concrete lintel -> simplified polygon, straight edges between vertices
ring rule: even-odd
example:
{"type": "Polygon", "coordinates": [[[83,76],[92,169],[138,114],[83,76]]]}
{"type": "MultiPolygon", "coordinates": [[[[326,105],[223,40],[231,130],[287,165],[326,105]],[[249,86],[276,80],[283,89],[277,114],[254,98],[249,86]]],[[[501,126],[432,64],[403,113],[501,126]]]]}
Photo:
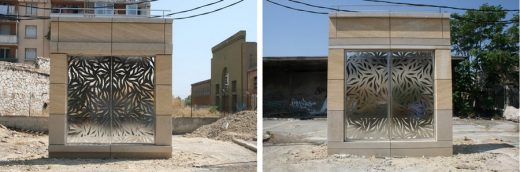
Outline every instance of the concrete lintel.
{"type": "Polygon", "coordinates": [[[343,45],[339,46],[329,46],[329,48],[338,48],[349,49],[354,50],[369,49],[388,50],[386,49],[395,50],[405,49],[420,50],[424,50],[443,49],[449,50],[452,48],[449,46],[429,45],[343,45]]]}
{"type": "Polygon", "coordinates": [[[415,12],[395,12],[383,11],[379,11],[377,12],[333,12],[329,13],[329,17],[332,18],[341,18],[350,17],[354,18],[371,17],[382,17],[389,18],[387,17],[398,18],[450,18],[450,13],[437,13],[415,12]]]}
{"type": "Polygon", "coordinates": [[[171,158],[172,148],[171,146],[142,145],[120,144],[109,145],[107,144],[100,145],[92,144],[81,144],[76,145],[72,144],[66,145],[49,145],[49,157],[54,158],[79,158],[77,157],[86,158],[109,158],[113,157],[124,158],[171,158]]]}
{"type": "Polygon", "coordinates": [[[450,46],[450,38],[375,38],[369,37],[365,38],[361,37],[349,37],[347,38],[329,38],[329,46],[344,46],[361,45],[365,46],[366,45],[371,45],[390,46],[390,41],[392,46],[450,46]]]}
{"type": "Polygon", "coordinates": [[[118,23],[116,22],[125,23],[172,23],[173,19],[166,18],[162,18],[132,17],[109,17],[111,16],[103,17],[92,17],[76,16],[78,17],[72,16],[54,16],[56,17],[51,17],[51,21],[53,22],[57,21],[62,22],[82,22],[103,23],[109,23],[113,22],[118,23]]]}

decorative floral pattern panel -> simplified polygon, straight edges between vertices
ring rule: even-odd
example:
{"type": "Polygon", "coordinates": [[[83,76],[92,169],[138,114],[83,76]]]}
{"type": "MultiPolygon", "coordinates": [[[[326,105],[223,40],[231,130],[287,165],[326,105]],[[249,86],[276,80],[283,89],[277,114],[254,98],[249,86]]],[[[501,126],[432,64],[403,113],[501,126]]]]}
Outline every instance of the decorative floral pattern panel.
{"type": "Polygon", "coordinates": [[[434,138],[433,91],[433,52],[429,51],[349,51],[346,53],[345,78],[345,140],[398,140],[421,139],[429,139],[434,138]]]}
{"type": "Polygon", "coordinates": [[[68,82],[67,139],[67,143],[97,143],[101,144],[120,143],[154,143],[154,101],[154,87],[155,83],[154,68],[155,64],[153,57],[93,57],[71,56],[68,61],[68,82]]]}

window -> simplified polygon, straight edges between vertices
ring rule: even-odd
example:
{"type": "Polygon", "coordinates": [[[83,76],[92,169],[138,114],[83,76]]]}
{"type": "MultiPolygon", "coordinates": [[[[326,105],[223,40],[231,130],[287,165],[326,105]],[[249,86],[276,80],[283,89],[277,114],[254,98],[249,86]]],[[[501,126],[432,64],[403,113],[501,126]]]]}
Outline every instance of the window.
{"type": "Polygon", "coordinates": [[[235,112],[237,111],[237,107],[239,106],[237,100],[237,95],[232,95],[232,111],[235,112]]]}
{"type": "Polygon", "coordinates": [[[253,82],[254,86],[254,90],[256,93],[257,87],[257,78],[255,75],[254,80],[254,84],[253,82]]]}
{"type": "Polygon", "coordinates": [[[26,15],[30,15],[35,16],[37,15],[37,4],[35,3],[26,3],[25,11],[26,15]]]}
{"type": "Polygon", "coordinates": [[[37,26],[33,25],[27,25],[25,28],[25,38],[28,39],[36,39],[37,37],[37,26]]]}
{"type": "Polygon", "coordinates": [[[228,91],[229,85],[229,81],[230,77],[228,72],[226,67],[225,69],[224,67],[222,75],[222,83],[223,89],[226,93],[228,91]]]}
{"type": "Polygon", "coordinates": [[[100,1],[96,2],[95,3],[95,14],[98,15],[113,15],[114,13],[114,7],[113,3],[109,2],[105,2],[100,1]]]}
{"type": "Polygon", "coordinates": [[[6,48],[0,48],[0,59],[5,59],[10,58],[10,49],[6,48]]]}
{"type": "Polygon", "coordinates": [[[220,93],[219,89],[220,91],[219,84],[216,84],[216,90],[215,90],[217,95],[218,94],[220,93]]]}
{"type": "Polygon", "coordinates": [[[6,24],[0,24],[0,35],[11,35],[11,26],[6,24]]]}
{"type": "Polygon", "coordinates": [[[28,60],[32,60],[36,59],[37,53],[37,49],[35,48],[26,48],[25,51],[25,59],[28,60]]]}
{"type": "Polygon", "coordinates": [[[8,15],[12,15],[15,14],[15,8],[16,6],[11,5],[7,4],[3,3],[5,4],[0,3],[0,14],[8,15]]]}
{"type": "Polygon", "coordinates": [[[236,88],[237,84],[235,83],[237,83],[235,79],[233,82],[232,80],[232,92],[236,92],[236,88]]]}
{"type": "Polygon", "coordinates": [[[126,5],[126,15],[137,15],[138,9],[138,5],[136,4],[129,4],[131,5],[126,5]]]}

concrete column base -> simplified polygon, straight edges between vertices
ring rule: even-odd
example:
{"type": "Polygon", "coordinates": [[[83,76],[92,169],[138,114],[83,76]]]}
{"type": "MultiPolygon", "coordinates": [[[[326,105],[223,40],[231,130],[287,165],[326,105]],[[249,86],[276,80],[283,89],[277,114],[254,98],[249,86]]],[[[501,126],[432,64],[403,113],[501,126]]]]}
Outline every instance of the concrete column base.
{"type": "Polygon", "coordinates": [[[49,145],[49,158],[148,158],[167,159],[172,157],[172,146],[164,146],[132,144],[124,144],[104,145],[82,144],[76,145],[49,145]]]}

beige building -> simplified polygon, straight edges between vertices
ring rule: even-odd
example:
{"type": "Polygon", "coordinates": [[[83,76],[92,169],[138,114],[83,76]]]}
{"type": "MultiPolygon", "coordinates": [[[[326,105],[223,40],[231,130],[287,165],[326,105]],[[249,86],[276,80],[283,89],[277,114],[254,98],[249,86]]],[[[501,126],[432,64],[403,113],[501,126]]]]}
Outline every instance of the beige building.
{"type": "Polygon", "coordinates": [[[48,36],[50,27],[48,19],[30,19],[35,16],[46,17],[50,17],[51,10],[47,9],[51,7],[51,0],[9,0],[0,2],[0,14],[7,16],[0,19],[0,60],[7,61],[25,63],[33,63],[37,57],[49,57],[49,38],[48,36]],[[21,18],[23,20],[16,20],[16,15],[25,16],[21,18]]]}
{"type": "Polygon", "coordinates": [[[252,69],[256,69],[256,42],[246,42],[246,31],[240,31],[238,32],[212,48],[213,56],[211,60],[211,100],[212,104],[217,106],[221,111],[228,112],[235,112],[240,110],[244,110],[248,107],[247,103],[248,101],[247,92],[248,72],[252,69]]]}
{"type": "Polygon", "coordinates": [[[149,2],[144,2],[144,10],[134,4],[127,5],[122,1],[110,1],[100,2],[53,1],[53,11],[50,22],[50,57],[51,61],[50,78],[49,157],[142,157],[171,158],[172,108],[172,74],[172,19],[164,18],[149,18],[149,2]],[[107,7],[93,9],[89,7],[107,7]]]}
{"type": "Polygon", "coordinates": [[[257,108],[257,72],[256,68],[254,69],[250,69],[247,74],[247,93],[246,91],[247,99],[247,109],[254,110],[258,109],[257,108]]]}
{"type": "Polygon", "coordinates": [[[452,98],[449,14],[441,13],[331,13],[329,27],[329,44],[327,93],[328,147],[329,154],[340,153],[387,156],[447,156],[452,154],[452,98]]]}
{"type": "Polygon", "coordinates": [[[209,80],[206,80],[191,84],[191,105],[194,107],[207,107],[211,105],[211,96],[210,98],[211,90],[211,79],[207,79],[209,80]]]}

